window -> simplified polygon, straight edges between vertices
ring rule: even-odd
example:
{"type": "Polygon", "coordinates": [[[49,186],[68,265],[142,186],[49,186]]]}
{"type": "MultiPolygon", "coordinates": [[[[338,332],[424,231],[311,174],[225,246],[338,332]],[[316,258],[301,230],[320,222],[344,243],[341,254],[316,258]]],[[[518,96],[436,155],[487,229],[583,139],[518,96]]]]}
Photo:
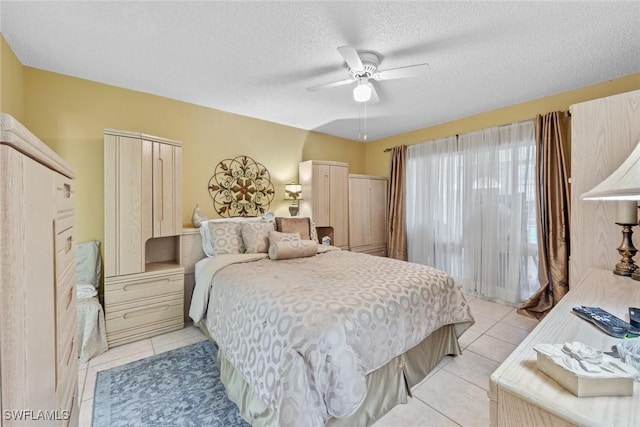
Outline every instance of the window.
{"type": "Polygon", "coordinates": [[[428,142],[409,147],[407,156],[406,199],[408,251],[409,261],[430,265],[448,272],[470,294],[514,304],[522,302],[538,289],[537,268],[538,261],[535,188],[535,142],[533,121],[528,121],[428,142]]]}

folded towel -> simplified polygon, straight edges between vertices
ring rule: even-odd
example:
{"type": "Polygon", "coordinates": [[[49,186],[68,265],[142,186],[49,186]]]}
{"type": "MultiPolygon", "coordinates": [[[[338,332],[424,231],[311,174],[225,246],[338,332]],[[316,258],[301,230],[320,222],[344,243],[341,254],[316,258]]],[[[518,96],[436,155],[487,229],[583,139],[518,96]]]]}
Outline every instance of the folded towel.
{"type": "Polygon", "coordinates": [[[80,299],[84,299],[93,297],[97,295],[97,291],[95,287],[93,285],[89,284],[79,284],[81,283],[77,284],[77,298],[80,299]]]}

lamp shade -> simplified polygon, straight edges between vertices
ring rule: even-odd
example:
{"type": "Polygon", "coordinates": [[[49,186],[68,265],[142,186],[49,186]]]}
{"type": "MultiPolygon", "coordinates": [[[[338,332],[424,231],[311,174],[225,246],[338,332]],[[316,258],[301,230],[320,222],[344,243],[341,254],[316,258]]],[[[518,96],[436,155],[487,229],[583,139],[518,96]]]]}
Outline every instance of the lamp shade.
{"type": "Polygon", "coordinates": [[[640,200],[640,141],[637,146],[623,163],[607,178],[591,190],[581,195],[581,199],[586,200],[640,200]]]}
{"type": "Polygon", "coordinates": [[[293,184],[287,184],[285,185],[286,199],[300,199],[300,195],[302,190],[302,186],[299,184],[295,184],[291,183],[293,184]]]}

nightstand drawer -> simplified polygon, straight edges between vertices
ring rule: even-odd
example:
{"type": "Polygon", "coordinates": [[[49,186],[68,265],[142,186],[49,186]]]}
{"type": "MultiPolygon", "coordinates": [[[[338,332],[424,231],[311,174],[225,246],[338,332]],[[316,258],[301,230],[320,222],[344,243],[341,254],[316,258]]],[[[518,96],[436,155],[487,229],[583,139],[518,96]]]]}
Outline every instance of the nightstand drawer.
{"type": "Polygon", "coordinates": [[[127,308],[116,311],[112,311],[106,315],[107,328],[107,332],[110,333],[125,329],[133,328],[177,318],[181,323],[183,314],[182,298],[174,298],[166,296],[159,298],[154,298],[152,302],[144,302],[140,304],[130,304],[127,308]]]}
{"type": "Polygon", "coordinates": [[[119,277],[117,281],[111,279],[105,282],[105,306],[107,306],[107,311],[116,310],[120,310],[120,305],[129,303],[134,301],[143,300],[164,295],[182,298],[184,290],[184,277],[183,273],[160,276],[127,278],[119,277]]]}

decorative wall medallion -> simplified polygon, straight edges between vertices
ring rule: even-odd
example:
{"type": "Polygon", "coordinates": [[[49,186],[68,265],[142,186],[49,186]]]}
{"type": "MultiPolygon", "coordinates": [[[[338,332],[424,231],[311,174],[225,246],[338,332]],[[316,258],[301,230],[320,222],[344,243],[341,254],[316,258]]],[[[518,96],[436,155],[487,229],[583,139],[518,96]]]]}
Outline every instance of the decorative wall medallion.
{"type": "Polygon", "coordinates": [[[270,174],[266,167],[247,156],[239,156],[232,159],[226,159],[218,163],[213,176],[210,178],[208,187],[210,195],[213,200],[214,208],[221,217],[256,216],[263,214],[267,211],[274,197],[275,191],[270,179],[270,174]]]}

